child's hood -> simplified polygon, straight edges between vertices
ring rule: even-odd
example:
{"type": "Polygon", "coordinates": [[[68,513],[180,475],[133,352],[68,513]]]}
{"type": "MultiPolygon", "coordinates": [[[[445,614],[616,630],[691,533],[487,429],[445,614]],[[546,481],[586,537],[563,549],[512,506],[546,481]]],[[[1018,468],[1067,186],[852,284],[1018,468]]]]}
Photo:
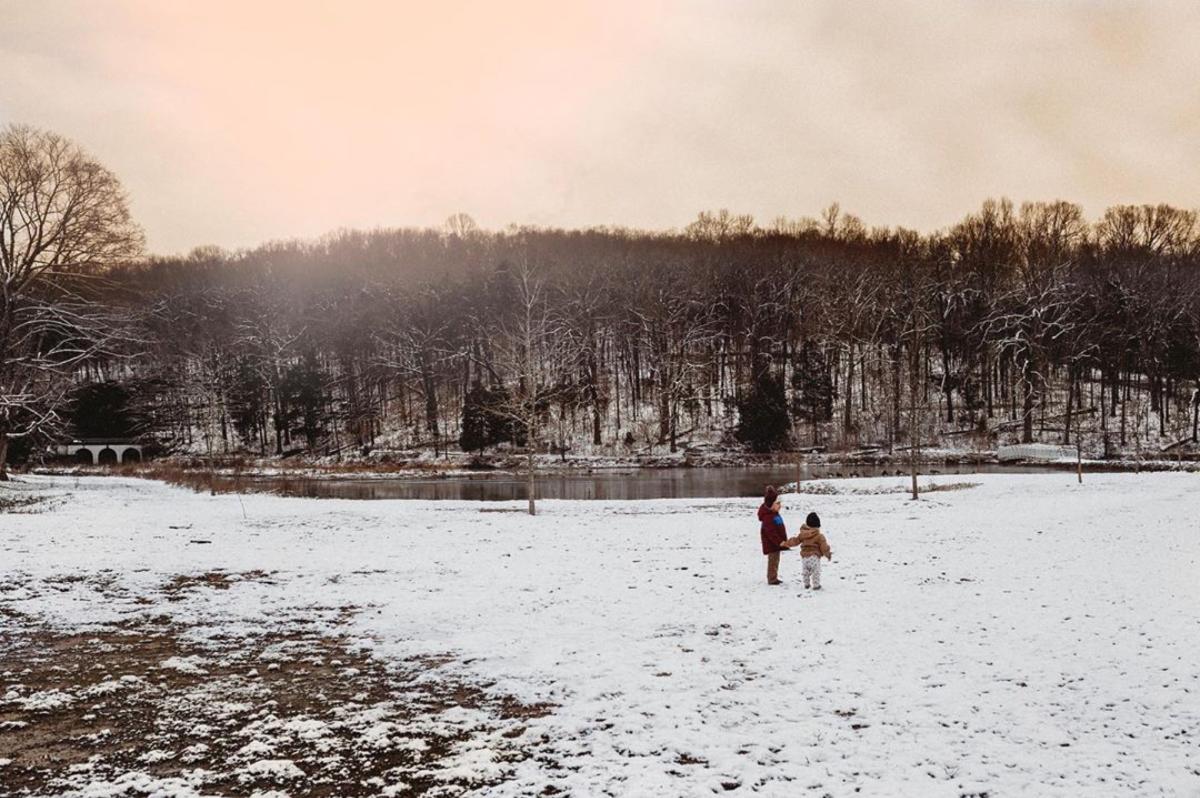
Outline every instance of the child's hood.
{"type": "Polygon", "coordinates": [[[815,540],[822,535],[821,529],[819,528],[810,527],[805,524],[800,527],[797,537],[802,542],[810,542],[815,540]]]}

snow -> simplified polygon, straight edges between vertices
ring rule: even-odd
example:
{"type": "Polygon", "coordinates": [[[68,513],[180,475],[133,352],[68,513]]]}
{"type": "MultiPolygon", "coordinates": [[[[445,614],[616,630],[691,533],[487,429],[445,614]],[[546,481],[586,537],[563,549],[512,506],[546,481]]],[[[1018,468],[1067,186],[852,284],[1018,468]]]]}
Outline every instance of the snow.
{"type": "MultiPolygon", "coordinates": [[[[673,500],[638,502],[545,502],[534,519],[510,505],[395,501],[329,501],[194,493],[136,479],[39,477],[30,481],[61,499],[50,512],[3,517],[0,534],[0,608],[68,629],[166,614],[198,636],[228,634],[299,612],[389,661],[430,657],[429,679],[451,673],[530,703],[552,704],[549,714],[520,721],[538,755],[514,761],[479,709],[459,707],[405,723],[366,713],[353,721],[365,746],[399,744],[416,729],[462,738],[427,773],[472,783],[507,777],[480,790],[495,796],[536,794],[549,784],[571,794],[686,795],[719,792],[948,795],[1197,794],[1200,790],[1200,684],[1199,475],[1177,473],[1088,475],[1083,486],[1068,474],[947,476],[940,483],[970,482],[907,502],[904,477],[803,484],[812,493],[784,496],[784,517],[794,530],[808,510],[819,511],[834,552],[819,594],[798,587],[799,558],[784,554],[782,587],[767,587],[752,500],[673,500]],[[219,589],[194,585],[163,601],[164,586],[177,577],[216,572],[270,576],[230,579],[219,589]]],[[[81,795],[193,795],[195,782],[131,773],[115,781],[92,783],[81,795]]],[[[242,765],[286,783],[304,777],[296,765],[250,739],[242,765]]],[[[16,674],[0,683],[6,701],[32,706],[75,700],[69,693],[26,695],[16,674]]],[[[302,721],[271,731],[311,745],[323,739],[320,726],[302,721]]],[[[161,666],[202,670],[206,661],[189,657],[161,666]]],[[[289,661],[282,645],[265,660],[289,661]]]]}
{"type": "Polygon", "coordinates": [[[278,781],[288,781],[303,778],[304,772],[289,759],[270,759],[257,761],[242,769],[243,773],[249,776],[266,777],[278,781]]]}
{"type": "Polygon", "coordinates": [[[5,695],[5,699],[9,702],[18,705],[22,710],[31,711],[50,712],[72,704],[76,700],[74,696],[61,690],[53,689],[54,690],[41,691],[26,697],[15,696],[10,693],[5,695]]]}
{"type": "Polygon", "coordinates": [[[172,751],[166,751],[158,749],[153,749],[139,756],[139,761],[149,764],[175,759],[176,753],[172,751]]]}
{"type": "Polygon", "coordinates": [[[328,725],[318,720],[304,719],[294,719],[278,725],[281,731],[292,734],[302,739],[311,741],[330,734],[328,725]]]}
{"type": "Polygon", "coordinates": [[[122,798],[126,796],[137,796],[141,798],[204,798],[201,792],[197,791],[194,785],[184,778],[160,778],[144,773],[135,771],[123,775],[111,781],[94,781],[79,791],[66,793],[71,798],[122,798]]]}
{"type": "Polygon", "coordinates": [[[263,741],[256,739],[245,745],[235,754],[235,758],[242,759],[251,759],[271,754],[273,751],[272,747],[263,741]]]}
{"type": "Polygon", "coordinates": [[[176,670],[182,673],[197,675],[204,675],[208,671],[203,667],[204,661],[201,657],[194,655],[185,657],[172,656],[159,664],[161,668],[176,670]]]}
{"type": "Polygon", "coordinates": [[[108,679],[93,686],[84,691],[84,695],[88,697],[93,698],[111,695],[119,692],[141,681],[138,677],[130,675],[117,679],[108,679]]]}

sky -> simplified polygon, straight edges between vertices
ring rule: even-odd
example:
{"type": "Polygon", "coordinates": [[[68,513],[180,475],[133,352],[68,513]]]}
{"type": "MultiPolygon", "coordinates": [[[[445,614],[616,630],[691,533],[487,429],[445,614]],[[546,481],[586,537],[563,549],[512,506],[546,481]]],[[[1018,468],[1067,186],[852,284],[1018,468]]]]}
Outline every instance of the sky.
{"type": "Polygon", "coordinates": [[[728,208],[768,223],[777,216],[814,216],[833,201],[872,224],[932,230],[949,226],[989,197],[1078,201],[1093,218],[1114,203],[1165,202],[1192,209],[1200,202],[1200,3],[1144,0],[916,0],[773,2],[767,0],[435,1],[316,0],[0,0],[0,124],[23,123],[54,130],[75,140],[121,177],[153,253],[183,253],[203,244],[237,249],[280,238],[315,237],[336,229],[439,225],[452,213],[467,212],[481,225],[683,227],[703,209],[728,208]]]}

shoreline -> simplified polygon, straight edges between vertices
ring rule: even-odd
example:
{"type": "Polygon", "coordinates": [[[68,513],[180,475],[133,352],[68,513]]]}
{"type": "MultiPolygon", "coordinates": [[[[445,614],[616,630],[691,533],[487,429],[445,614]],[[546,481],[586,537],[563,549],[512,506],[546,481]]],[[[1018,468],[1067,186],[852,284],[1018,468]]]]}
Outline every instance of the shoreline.
{"type": "MultiPolygon", "coordinates": [[[[201,457],[172,457],[121,466],[44,465],[14,472],[53,476],[93,476],[114,475],[167,480],[180,479],[192,480],[205,475],[252,480],[295,479],[330,481],[470,481],[503,480],[526,476],[524,456],[497,456],[480,459],[455,455],[448,459],[415,458],[404,462],[332,461],[290,461],[268,458],[246,459],[234,456],[217,458],[214,464],[201,457]]],[[[541,455],[538,459],[538,476],[547,478],[630,477],[645,473],[681,470],[702,472],[729,469],[761,470],[795,468],[797,464],[794,453],[761,455],[733,452],[690,454],[681,452],[676,455],[632,458],[578,456],[564,459],[557,455],[541,455]]],[[[973,452],[933,449],[918,458],[919,470],[940,466],[959,468],[976,466],[1017,470],[1032,467],[1069,471],[1077,467],[1076,459],[999,461],[995,451],[973,452]]],[[[1082,458],[1083,470],[1093,473],[1200,472],[1200,456],[1190,454],[1190,459],[1157,457],[1082,458]]],[[[895,467],[898,476],[908,473],[910,461],[906,454],[852,453],[807,453],[799,467],[806,469],[849,468],[875,469],[895,467]]],[[[838,479],[872,475],[840,472],[811,479],[838,479]]]]}

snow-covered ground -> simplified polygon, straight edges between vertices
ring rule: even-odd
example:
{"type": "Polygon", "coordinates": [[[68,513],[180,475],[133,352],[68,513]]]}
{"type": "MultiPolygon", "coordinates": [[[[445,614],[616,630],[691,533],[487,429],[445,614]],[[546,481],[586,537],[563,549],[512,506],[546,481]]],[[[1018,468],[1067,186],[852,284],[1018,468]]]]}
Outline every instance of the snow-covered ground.
{"type": "MultiPolygon", "coordinates": [[[[814,794],[818,795],[1200,795],[1200,476],[1189,474],[1090,474],[1082,486],[1067,474],[943,477],[973,484],[907,501],[899,478],[826,482],[809,495],[785,496],[785,518],[794,530],[809,510],[819,511],[834,552],[820,594],[799,587],[799,556],[784,554],[782,587],[767,587],[752,500],[542,503],[538,518],[522,515],[515,504],[287,499],[261,495],[205,495],[142,480],[34,477],[26,481],[56,497],[37,513],[0,515],[0,635],[35,622],[63,634],[152,622],[184,631],[189,648],[163,657],[158,669],[197,680],[233,656],[219,642],[300,622],[384,663],[425,663],[427,678],[471,685],[529,706],[553,705],[514,724],[478,709],[431,706],[423,719],[388,717],[385,703],[353,733],[402,746],[407,724],[457,724],[486,732],[458,738],[428,767],[455,774],[440,794],[535,795],[550,787],[574,795],[814,794]]],[[[85,795],[182,794],[224,794],[195,773],[177,780],[138,772],[91,778],[84,767],[72,783],[85,795]]],[[[278,780],[278,794],[307,794],[292,762],[253,734],[231,771],[278,780]]],[[[0,711],[46,712],[86,697],[66,691],[34,693],[12,669],[0,681],[0,711]]],[[[372,784],[379,794],[407,794],[384,779],[372,784]]],[[[317,745],[324,731],[292,717],[317,745]]],[[[146,744],[143,762],[172,758],[146,744]]]]}

